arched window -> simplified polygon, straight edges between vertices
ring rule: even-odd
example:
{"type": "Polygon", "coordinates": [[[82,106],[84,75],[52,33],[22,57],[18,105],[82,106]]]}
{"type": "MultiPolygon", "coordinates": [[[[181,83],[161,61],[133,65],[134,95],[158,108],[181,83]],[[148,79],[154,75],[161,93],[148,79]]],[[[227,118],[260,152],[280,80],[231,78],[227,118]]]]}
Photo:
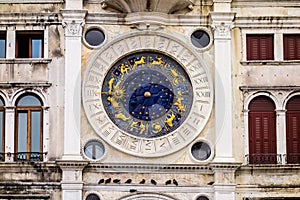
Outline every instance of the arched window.
{"type": "Polygon", "coordinates": [[[300,96],[294,96],[287,102],[286,109],[287,110],[286,115],[286,132],[287,152],[287,163],[294,163],[292,164],[300,163],[300,96]]]}
{"type": "Polygon", "coordinates": [[[250,102],[249,107],[249,164],[277,164],[276,137],[276,122],[275,107],[274,102],[269,98],[264,96],[260,96],[255,98],[250,102]]]}
{"type": "Polygon", "coordinates": [[[39,161],[43,160],[43,156],[42,152],[43,146],[43,126],[42,104],[39,98],[31,94],[23,96],[17,100],[16,105],[16,126],[15,131],[16,129],[15,136],[15,155],[14,160],[24,160],[39,161]]]}
{"type": "Polygon", "coordinates": [[[5,125],[4,116],[5,116],[4,113],[4,104],[1,98],[0,99],[0,142],[1,146],[0,151],[0,160],[3,161],[4,161],[5,156],[4,158],[5,149],[4,151],[5,145],[4,128],[5,127],[4,123],[5,125]]]}

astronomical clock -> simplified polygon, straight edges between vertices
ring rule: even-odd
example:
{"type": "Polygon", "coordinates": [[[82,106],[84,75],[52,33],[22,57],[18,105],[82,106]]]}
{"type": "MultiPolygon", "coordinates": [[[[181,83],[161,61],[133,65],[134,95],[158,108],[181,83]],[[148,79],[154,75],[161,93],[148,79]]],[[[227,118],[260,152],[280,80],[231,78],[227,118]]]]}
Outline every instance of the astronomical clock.
{"type": "Polygon", "coordinates": [[[177,38],[165,34],[153,32],[131,34],[124,35],[104,45],[94,57],[85,72],[83,83],[83,105],[89,122],[98,136],[112,146],[121,151],[135,156],[146,157],[158,157],[170,154],[183,148],[192,142],[196,137],[200,135],[211,113],[213,98],[212,80],[209,72],[196,53],[184,42],[177,38]]]}

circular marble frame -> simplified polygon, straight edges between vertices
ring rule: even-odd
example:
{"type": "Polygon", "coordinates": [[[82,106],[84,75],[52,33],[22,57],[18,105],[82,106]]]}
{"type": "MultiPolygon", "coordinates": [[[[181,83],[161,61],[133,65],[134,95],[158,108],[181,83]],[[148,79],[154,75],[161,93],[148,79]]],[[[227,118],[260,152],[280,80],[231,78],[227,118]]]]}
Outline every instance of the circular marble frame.
{"type": "Polygon", "coordinates": [[[192,143],[191,144],[189,150],[190,156],[195,162],[205,164],[209,163],[214,157],[215,155],[214,147],[211,142],[205,139],[201,138],[196,140],[192,143]],[[210,155],[207,159],[203,160],[200,160],[196,159],[192,153],[192,148],[194,144],[198,143],[199,142],[206,143],[210,148],[210,155]]]}
{"type": "Polygon", "coordinates": [[[107,149],[106,144],[102,141],[96,138],[92,138],[94,139],[90,139],[85,142],[81,149],[81,152],[84,158],[92,162],[96,162],[101,160],[106,157],[107,153],[107,149]],[[100,158],[96,159],[92,159],[86,155],[85,150],[85,146],[89,143],[91,142],[97,142],[101,144],[102,144],[104,149],[102,150],[104,151],[102,156],[100,158]]]}
{"type": "Polygon", "coordinates": [[[82,40],[86,47],[90,49],[97,49],[106,44],[107,40],[107,35],[104,29],[98,26],[92,25],[94,26],[90,26],[86,28],[85,29],[82,35],[82,40]],[[86,35],[89,31],[94,30],[92,29],[98,30],[102,32],[104,36],[104,40],[98,45],[94,46],[88,43],[88,40],[87,42],[85,35],[86,37],[86,35]]]}
{"type": "Polygon", "coordinates": [[[190,31],[188,35],[189,44],[198,52],[202,52],[206,51],[211,48],[211,47],[213,43],[213,37],[214,37],[212,33],[208,28],[204,27],[200,27],[196,28],[190,31]],[[207,46],[206,46],[202,48],[195,46],[192,42],[192,36],[194,32],[199,31],[199,30],[204,32],[208,35],[210,40],[207,46]]]}
{"type": "Polygon", "coordinates": [[[104,45],[91,60],[85,71],[82,87],[82,100],[85,112],[89,122],[97,134],[106,142],[117,149],[129,154],[142,157],[159,157],[173,153],[187,146],[199,135],[206,125],[211,113],[213,102],[213,84],[211,75],[208,68],[204,64],[196,52],[180,39],[163,33],[157,32],[146,32],[127,34],[120,37],[104,45]],[[182,65],[188,75],[192,83],[193,93],[193,100],[191,112],[181,126],[174,131],[164,136],[156,138],[141,138],[133,136],[120,130],[109,118],[106,113],[102,103],[101,94],[103,81],[108,71],[118,60],[126,55],[145,51],[154,51],[162,53],[172,58],[182,65]]]}

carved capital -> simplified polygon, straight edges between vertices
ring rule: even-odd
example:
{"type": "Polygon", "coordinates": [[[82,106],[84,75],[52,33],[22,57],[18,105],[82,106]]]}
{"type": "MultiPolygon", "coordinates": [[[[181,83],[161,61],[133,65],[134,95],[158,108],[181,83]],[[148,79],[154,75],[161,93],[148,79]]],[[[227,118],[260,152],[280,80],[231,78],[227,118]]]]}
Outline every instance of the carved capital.
{"type": "Polygon", "coordinates": [[[82,28],[84,24],[85,21],[86,11],[78,11],[72,12],[68,10],[63,10],[62,13],[63,18],[62,25],[64,27],[65,31],[65,36],[68,37],[81,37],[82,35],[82,28]]]}
{"type": "Polygon", "coordinates": [[[233,27],[233,25],[228,23],[220,22],[222,23],[214,23],[212,26],[212,27],[214,31],[214,35],[217,40],[219,38],[224,39],[228,39],[226,38],[230,39],[231,35],[231,30],[233,27]]]}
{"type": "Polygon", "coordinates": [[[233,22],[235,15],[235,13],[229,12],[214,12],[210,14],[213,22],[212,25],[211,25],[214,31],[214,35],[216,39],[230,39],[231,37],[231,30],[233,27],[233,22]]]}
{"type": "Polygon", "coordinates": [[[71,21],[63,20],[62,24],[65,29],[65,36],[76,36],[81,37],[82,35],[82,28],[84,24],[84,21],[77,21],[73,20],[71,21]]]}

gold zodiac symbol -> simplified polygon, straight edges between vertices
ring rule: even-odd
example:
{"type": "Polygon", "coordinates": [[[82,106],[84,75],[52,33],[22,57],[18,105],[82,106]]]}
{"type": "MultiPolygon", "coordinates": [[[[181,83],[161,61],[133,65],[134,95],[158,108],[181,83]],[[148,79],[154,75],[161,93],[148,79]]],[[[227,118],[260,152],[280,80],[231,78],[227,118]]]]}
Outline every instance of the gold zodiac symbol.
{"type": "Polygon", "coordinates": [[[146,130],[146,126],[141,122],[133,122],[130,126],[130,131],[133,131],[134,129],[138,129],[138,126],[139,124],[140,132],[138,133],[142,134],[144,134],[142,133],[146,130]]]}
{"type": "Polygon", "coordinates": [[[134,67],[136,67],[136,66],[145,64],[145,57],[143,56],[139,59],[141,60],[136,60],[134,63],[134,67]]]}
{"type": "Polygon", "coordinates": [[[120,108],[119,104],[113,97],[109,96],[108,95],[107,99],[111,104],[113,108],[117,109],[120,108]]]}
{"type": "Polygon", "coordinates": [[[168,117],[165,122],[167,123],[169,127],[173,127],[173,121],[174,121],[176,117],[174,113],[173,112],[169,114],[168,117]]]}
{"type": "Polygon", "coordinates": [[[113,88],[113,84],[115,79],[113,77],[108,81],[109,91],[108,93],[110,94],[111,93],[113,88]]]}
{"type": "Polygon", "coordinates": [[[129,118],[127,118],[123,113],[119,113],[115,115],[115,118],[120,119],[124,121],[127,121],[131,119],[129,118]]]}
{"type": "Polygon", "coordinates": [[[174,104],[174,106],[177,106],[179,114],[180,113],[182,113],[182,111],[186,111],[185,108],[185,107],[182,103],[183,97],[182,99],[182,94],[179,90],[178,95],[178,97],[174,104]]]}
{"type": "Polygon", "coordinates": [[[182,75],[179,75],[179,74],[176,69],[174,69],[174,68],[170,70],[172,78],[173,77],[174,78],[172,82],[174,84],[172,85],[177,85],[178,84],[180,79],[183,81],[184,81],[184,79],[182,75]]]}
{"type": "Polygon", "coordinates": [[[156,60],[152,60],[151,65],[151,66],[156,65],[161,65],[163,62],[161,57],[157,57],[156,55],[156,60]]]}
{"type": "Polygon", "coordinates": [[[156,134],[157,133],[159,133],[162,129],[161,125],[157,122],[156,122],[152,124],[152,130],[153,128],[152,132],[156,134]]]}
{"type": "Polygon", "coordinates": [[[121,64],[120,69],[122,77],[123,77],[126,72],[127,74],[129,69],[130,69],[128,65],[125,65],[123,62],[122,65],[121,64]]]}

